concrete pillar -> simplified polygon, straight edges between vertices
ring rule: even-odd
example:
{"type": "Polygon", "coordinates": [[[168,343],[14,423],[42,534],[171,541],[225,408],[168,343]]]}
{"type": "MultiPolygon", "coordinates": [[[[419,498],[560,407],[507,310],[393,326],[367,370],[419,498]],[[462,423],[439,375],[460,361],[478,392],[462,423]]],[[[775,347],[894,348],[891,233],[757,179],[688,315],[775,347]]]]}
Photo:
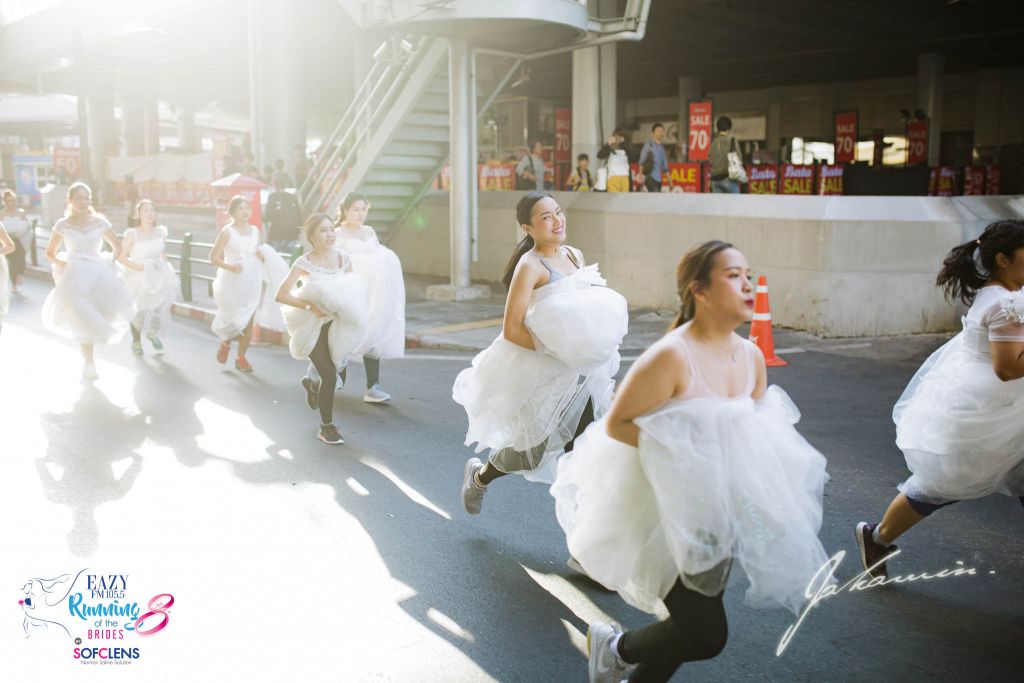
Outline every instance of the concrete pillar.
{"type": "Polygon", "coordinates": [[[114,102],[112,83],[94,83],[89,91],[86,104],[87,108],[89,160],[92,189],[98,196],[95,201],[102,201],[106,196],[106,156],[116,156],[119,151],[117,147],[117,131],[113,108],[114,102]]]}
{"type": "MultiPolygon", "coordinates": [[[[617,46],[613,43],[601,46],[581,49],[573,51],[572,130],[572,157],[573,163],[578,154],[585,153],[590,156],[592,167],[596,162],[596,153],[619,122],[617,118],[617,46]]],[[[597,11],[601,17],[612,17],[616,10],[614,0],[600,0],[597,11]]]]}
{"type": "Polygon", "coordinates": [[[998,70],[980,70],[978,74],[978,78],[974,122],[974,143],[976,147],[996,147],[1000,141],[1000,127],[1004,85],[1004,73],[998,70]]]}
{"type": "MultiPolygon", "coordinates": [[[[780,142],[782,127],[782,107],[780,102],[775,101],[768,104],[768,109],[766,119],[766,150],[780,162],[784,162],[789,160],[780,158],[781,150],[780,142]]],[[[717,119],[717,112],[715,116],[717,119]]]]}
{"type": "Polygon", "coordinates": [[[147,92],[144,96],[143,116],[144,126],[144,146],[146,155],[154,155],[160,153],[159,132],[159,125],[158,102],[154,94],[147,92]]]}
{"type": "Polygon", "coordinates": [[[124,143],[124,151],[126,156],[138,156],[146,154],[146,128],[143,101],[137,94],[127,94],[123,97],[122,108],[122,136],[124,143]]]}
{"type": "Polygon", "coordinates": [[[196,134],[195,123],[195,110],[190,106],[180,106],[178,108],[178,128],[179,148],[184,153],[194,153],[200,151],[200,145],[196,134]]]}
{"type": "Polygon", "coordinates": [[[917,106],[930,118],[928,152],[928,164],[933,166],[939,164],[942,124],[944,56],[933,53],[918,55],[917,65],[918,73],[917,106]]]}
{"type": "Polygon", "coordinates": [[[476,134],[475,105],[472,98],[473,88],[472,56],[468,43],[462,39],[451,39],[449,45],[449,83],[451,188],[449,193],[450,209],[450,284],[427,287],[427,298],[442,300],[466,300],[489,295],[489,288],[471,286],[472,236],[472,224],[476,194],[476,161],[472,156],[476,134]]]}
{"type": "Polygon", "coordinates": [[[249,66],[251,119],[253,126],[253,152],[259,169],[281,158],[290,169],[294,145],[305,142],[306,129],[301,88],[302,77],[298,72],[296,39],[295,12],[289,10],[286,0],[256,0],[247,4],[250,17],[255,11],[259,20],[249,22],[249,66]]]}
{"type": "MultiPolygon", "coordinates": [[[[689,76],[683,76],[678,78],[679,108],[679,142],[685,155],[689,146],[689,103],[693,100],[701,99],[703,95],[703,86],[702,81],[699,77],[689,76]]],[[[717,117],[717,112],[712,112],[712,127],[717,117]]],[[[712,135],[716,131],[712,128],[712,135]]]]}

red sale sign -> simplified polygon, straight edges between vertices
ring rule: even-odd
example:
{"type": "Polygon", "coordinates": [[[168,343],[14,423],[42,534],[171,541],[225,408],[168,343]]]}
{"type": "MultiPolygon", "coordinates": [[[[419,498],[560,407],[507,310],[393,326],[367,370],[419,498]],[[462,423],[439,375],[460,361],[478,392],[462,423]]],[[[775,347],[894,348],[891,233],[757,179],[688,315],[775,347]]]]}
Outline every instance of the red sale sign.
{"type": "Polygon", "coordinates": [[[555,136],[554,159],[554,163],[571,163],[571,110],[567,108],[555,108],[555,136]]]}
{"type": "Polygon", "coordinates": [[[1001,177],[1001,171],[1000,166],[992,165],[987,167],[986,172],[986,176],[985,195],[1000,195],[1001,177]]]}
{"type": "Polygon", "coordinates": [[[697,163],[669,163],[669,179],[668,183],[672,192],[696,193],[701,191],[701,164],[697,163]]]}
{"type": "Polygon", "coordinates": [[[748,181],[748,192],[751,194],[778,194],[778,167],[774,164],[757,164],[747,166],[748,181]]]}
{"type": "Polygon", "coordinates": [[[939,196],[948,197],[956,194],[956,175],[955,168],[951,166],[932,167],[930,174],[929,193],[932,196],[939,196]]]}
{"type": "Polygon", "coordinates": [[[712,137],[712,104],[709,100],[700,102],[690,102],[689,106],[688,133],[688,160],[692,162],[697,161],[707,161],[712,137]]]}
{"type": "Polygon", "coordinates": [[[846,112],[836,113],[834,119],[834,160],[836,164],[851,162],[855,161],[856,146],[858,135],[858,112],[846,112]]]}
{"type": "Polygon", "coordinates": [[[984,194],[985,186],[985,169],[982,167],[969,166],[964,169],[964,195],[980,195],[984,194]]]}
{"type": "Polygon", "coordinates": [[[843,195],[843,185],[844,167],[841,165],[832,165],[824,164],[819,166],[818,171],[818,195],[843,195]]]}
{"type": "Polygon", "coordinates": [[[792,195],[808,195],[813,194],[814,186],[814,167],[811,165],[798,165],[786,163],[782,165],[782,176],[781,194],[792,195]]]}
{"type": "Polygon", "coordinates": [[[926,163],[928,159],[928,148],[929,126],[928,120],[914,120],[908,122],[906,126],[908,147],[907,150],[907,165],[913,165],[926,163]]]}

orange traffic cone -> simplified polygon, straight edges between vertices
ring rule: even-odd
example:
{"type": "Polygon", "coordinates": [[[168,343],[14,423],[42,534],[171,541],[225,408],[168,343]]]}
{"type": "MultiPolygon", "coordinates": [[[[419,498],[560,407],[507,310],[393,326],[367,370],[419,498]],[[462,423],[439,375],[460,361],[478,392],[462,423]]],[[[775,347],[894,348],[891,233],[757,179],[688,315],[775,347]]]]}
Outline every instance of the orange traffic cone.
{"type": "Polygon", "coordinates": [[[749,339],[760,348],[766,360],[766,365],[771,367],[780,366],[787,366],[786,362],[775,355],[767,283],[765,275],[761,275],[758,280],[756,291],[753,318],[751,325],[749,339]]]}

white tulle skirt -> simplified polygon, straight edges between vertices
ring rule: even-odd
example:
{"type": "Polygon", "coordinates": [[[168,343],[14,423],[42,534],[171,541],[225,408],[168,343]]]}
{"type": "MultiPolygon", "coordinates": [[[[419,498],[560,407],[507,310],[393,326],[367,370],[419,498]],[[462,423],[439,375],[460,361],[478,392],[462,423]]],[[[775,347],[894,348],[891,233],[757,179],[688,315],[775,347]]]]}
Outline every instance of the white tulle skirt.
{"type": "Polygon", "coordinates": [[[258,248],[264,258],[261,263],[263,283],[263,294],[256,312],[255,322],[262,328],[277,331],[284,331],[286,327],[281,306],[275,300],[277,291],[290,272],[290,267],[277,251],[267,244],[263,244],[258,248]]]}
{"type": "Polygon", "coordinates": [[[169,263],[159,259],[151,259],[142,262],[145,270],[139,271],[121,266],[121,270],[133,299],[134,316],[131,323],[144,334],[154,335],[169,324],[171,307],[178,294],[180,282],[169,263]]]}
{"type": "Polygon", "coordinates": [[[495,460],[495,465],[506,471],[523,471],[528,480],[552,482],[554,461],[574,435],[588,401],[592,401],[595,418],[604,414],[610,405],[619,363],[618,347],[626,333],[628,318],[625,301],[617,292],[594,284],[603,282],[594,266],[535,291],[534,300],[526,315],[526,325],[536,341],[536,352],[508,341],[502,335],[473,359],[471,367],[458,374],[453,389],[453,399],[465,408],[469,422],[465,445],[476,445],[476,451],[489,450],[493,453],[509,448],[529,454],[529,461],[513,470],[495,460]]]}
{"type": "Polygon", "coordinates": [[[298,298],[317,305],[327,315],[321,319],[311,312],[289,306],[282,306],[284,319],[290,336],[288,349],[294,358],[302,360],[308,359],[318,340],[323,324],[332,323],[328,333],[328,343],[332,360],[339,371],[346,363],[347,359],[363,336],[368,315],[366,286],[361,277],[355,274],[342,272],[335,275],[313,277],[294,293],[298,298]]]}
{"type": "Polygon", "coordinates": [[[243,272],[235,273],[222,268],[218,270],[213,285],[214,301],[217,309],[212,325],[212,330],[222,341],[229,341],[239,337],[251,319],[262,328],[281,331],[286,328],[281,308],[275,301],[277,290],[290,271],[287,263],[269,245],[260,245],[259,252],[264,256],[262,260],[255,255],[246,256],[241,262],[243,272]]]}
{"type": "Polygon", "coordinates": [[[405,313],[406,297],[401,264],[395,252],[382,245],[368,253],[350,252],[353,271],[364,279],[368,292],[368,317],[364,336],[354,351],[354,355],[368,355],[384,359],[403,357],[405,348],[405,313]]]}
{"type": "Polygon", "coordinates": [[[903,452],[912,476],[898,487],[913,499],[934,504],[982,497],[996,492],[1016,496],[1024,495],[1024,379],[1003,382],[996,377],[990,359],[966,350],[962,333],[935,352],[918,371],[894,407],[893,417],[897,430],[897,445],[903,452]]]}
{"type": "Polygon", "coordinates": [[[575,443],[574,451],[560,458],[553,487],[558,521],[565,532],[570,553],[593,579],[620,593],[629,604],[653,614],[663,609],[662,600],[679,577],[686,587],[712,597],[724,589],[732,560],[739,562],[750,582],[745,601],[754,608],[782,606],[796,613],[805,601],[805,590],[828,559],[817,535],[821,525],[823,485],[827,479],[825,458],[794,430],[800,414],[782,389],[771,387],[763,399],[696,399],[672,402],[635,421],[641,430],[639,449],[607,437],[604,421],[593,423],[575,443]]]}
{"type": "Polygon", "coordinates": [[[61,257],[67,259],[63,269],[56,267],[52,270],[55,286],[46,297],[42,309],[42,321],[50,331],[83,344],[110,344],[118,342],[126,332],[133,313],[131,293],[114,264],[110,252],[94,255],[67,255],[63,251],[61,257]]]}
{"type": "Polygon", "coordinates": [[[2,323],[9,310],[10,296],[10,280],[8,263],[5,255],[0,255],[0,323],[2,323]]]}

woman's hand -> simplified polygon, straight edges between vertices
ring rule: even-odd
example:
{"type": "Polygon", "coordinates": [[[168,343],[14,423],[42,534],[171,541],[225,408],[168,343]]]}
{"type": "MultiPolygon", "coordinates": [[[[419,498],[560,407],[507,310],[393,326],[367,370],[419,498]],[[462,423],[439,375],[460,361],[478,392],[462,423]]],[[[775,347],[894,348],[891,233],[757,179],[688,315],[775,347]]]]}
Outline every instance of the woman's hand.
{"type": "Polygon", "coordinates": [[[243,264],[239,263],[229,267],[231,271],[237,274],[241,274],[243,271],[243,264]]]}
{"type": "Polygon", "coordinates": [[[310,311],[314,314],[319,318],[327,317],[325,316],[328,315],[324,312],[315,304],[310,303],[310,311]]]}

